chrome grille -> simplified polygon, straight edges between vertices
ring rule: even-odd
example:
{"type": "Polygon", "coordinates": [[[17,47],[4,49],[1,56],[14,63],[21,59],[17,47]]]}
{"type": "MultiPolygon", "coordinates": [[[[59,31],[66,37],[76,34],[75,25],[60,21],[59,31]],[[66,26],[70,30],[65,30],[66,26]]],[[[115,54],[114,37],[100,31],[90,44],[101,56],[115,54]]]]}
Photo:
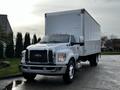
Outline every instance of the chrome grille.
{"type": "Polygon", "coordinates": [[[27,63],[32,64],[54,64],[53,58],[53,54],[52,50],[46,51],[48,50],[29,50],[31,51],[27,50],[26,51],[25,59],[27,63]]]}
{"type": "Polygon", "coordinates": [[[30,59],[30,62],[34,62],[47,63],[48,62],[47,55],[47,50],[31,50],[30,53],[30,57],[29,55],[30,59]]]}

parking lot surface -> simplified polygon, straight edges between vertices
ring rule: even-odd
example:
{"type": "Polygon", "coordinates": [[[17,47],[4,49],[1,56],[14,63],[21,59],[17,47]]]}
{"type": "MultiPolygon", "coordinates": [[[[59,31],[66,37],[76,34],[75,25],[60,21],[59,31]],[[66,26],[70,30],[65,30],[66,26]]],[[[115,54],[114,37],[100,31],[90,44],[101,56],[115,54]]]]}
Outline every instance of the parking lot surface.
{"type": "Polygon", "coordinates": [[[76,74],[74,82],[71,84],[66,85],[63,81],[62,78],[63,77],[50,76],[46,76],[38,75],[33,82],[28,82],[21,77],[17,78],[2,80],[0,80],[0,88],[4,87],[6,85],[12,85],[13,90],[120,90],[120,55],[102,55],[98,66],[96,67],[90,67],[88,62],[84,63],[83,64],[82,62],[83,66],[76,74]]]}

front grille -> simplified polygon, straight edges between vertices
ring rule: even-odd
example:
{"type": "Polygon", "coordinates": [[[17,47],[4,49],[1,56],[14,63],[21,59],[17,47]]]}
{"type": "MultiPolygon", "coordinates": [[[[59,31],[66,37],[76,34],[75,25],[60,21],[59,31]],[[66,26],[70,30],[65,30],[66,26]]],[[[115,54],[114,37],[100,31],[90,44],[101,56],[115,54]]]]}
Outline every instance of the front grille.
{"type": "Polygon", "coordinates": [[[30,62],[36,62],[43,63],[47,63],[48,62],[47,55],[47,50],[31,50],[30,53],[30,62]]]}
{"type": "Polygon", "coordinates": [[[50,49],[49,51],[45,50],[32,50],[30,51],[26,50],[26,52],[25,59],[27,63],[32,64],[53,64],[53,53],[50,49]]]}

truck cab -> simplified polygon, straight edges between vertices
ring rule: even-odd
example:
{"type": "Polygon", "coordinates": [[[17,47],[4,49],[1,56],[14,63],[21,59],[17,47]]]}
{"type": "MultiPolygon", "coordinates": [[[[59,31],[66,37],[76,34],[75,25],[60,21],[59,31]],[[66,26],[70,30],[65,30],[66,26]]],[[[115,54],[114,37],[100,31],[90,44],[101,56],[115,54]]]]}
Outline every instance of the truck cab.
{"type": "Polygon", "coordinates": [[[76,41],[73,35],[63,34],[54,34],[56,35],[51,35],[43,37],[43,39],[38,43],[37,44],[28,46],[27,49],[22,52],[22,58],[21,63],[23,75],[26,79],[31,79],[35,78],[36,74],[49,75],[63,75],[64,80],[67,82],[71,82],[74,77],[75,66],[76,60],[78,60],[80,49],[79,50],[80,44],[76,43],[76,41]]]}

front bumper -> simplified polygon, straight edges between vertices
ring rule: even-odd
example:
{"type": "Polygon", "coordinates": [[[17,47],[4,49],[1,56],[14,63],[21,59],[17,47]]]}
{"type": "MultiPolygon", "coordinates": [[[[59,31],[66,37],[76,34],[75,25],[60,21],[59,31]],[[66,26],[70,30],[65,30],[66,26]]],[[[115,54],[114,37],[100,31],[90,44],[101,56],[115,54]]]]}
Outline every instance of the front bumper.
{"type": "Polygon", "coordinates": [[[20,68],[22,71],[22,72],[31,73],[39,74],[44,75],[61,75],[65,74],[67,66],[65,65],[32,65],[22,64],[21,63],[20,68]]]}

